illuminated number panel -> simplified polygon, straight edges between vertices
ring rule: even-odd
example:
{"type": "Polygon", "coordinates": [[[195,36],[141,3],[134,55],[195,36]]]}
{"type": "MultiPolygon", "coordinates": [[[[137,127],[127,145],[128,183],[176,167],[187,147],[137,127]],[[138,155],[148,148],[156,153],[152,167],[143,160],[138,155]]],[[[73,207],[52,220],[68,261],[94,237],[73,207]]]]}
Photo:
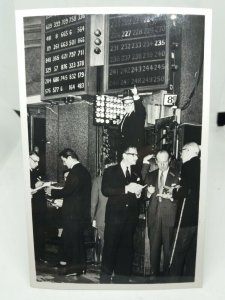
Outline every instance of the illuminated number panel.
{"type": "Polygon", "coordinates": [[[133,87],[133,85],[138,86],[139,90],[160,89],[168,86],[168,55],[169,49],[168,26],[167,17],[164,15],[109,15],[107,22],[107,30],[106,30],[108,37],[105,66],[105,77],[104,91],[109,93],[118,92],[124,89],[133,87]]]}
{"type": "Polygon", "coordinates": [[[88,78],[93,77],[94,72],[93,68],[89,68],[89,42],[86,38],[90,32],[89,17],[84,15],[66,15],[64,16],[49,16],[44,18],[43,27],[43,44],[42,54],[44,58],[42,68],[42,78],[43,82],[42,87],[42,98],[45,100],[53,98],[62,97],[71,94],[75,95],[92,94],[95,92],[94,87],[94,80],[92,81],[92,85],[88,85],[87,82],[88,78]]]}

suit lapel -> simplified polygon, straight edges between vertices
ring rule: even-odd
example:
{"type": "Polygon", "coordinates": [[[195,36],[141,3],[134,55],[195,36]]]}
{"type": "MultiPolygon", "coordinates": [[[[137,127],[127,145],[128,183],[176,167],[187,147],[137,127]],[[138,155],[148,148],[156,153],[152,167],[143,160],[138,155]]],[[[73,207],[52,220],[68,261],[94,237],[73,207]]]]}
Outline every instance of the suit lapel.
{"type": "Polygon", "coordinates": [[[173,177],[170,172],[171,172],[171,169],[169,168],[166,180],[165,185],[167,186],[171,186],[172,183],[173,177]]]}
{"type": "Polygon", "coordinates": [[[119,163],[118,168],[118,179],[121,180],[123,181],[121,182],[125,182],[126,180],[126,178],[122,169],[121,165],[119,163]]]}
{"type": "Polygon", "coordinates": [[[154,184],[152,185],[156,187],[156,194],[158,194],[159,190],[158,184],[158,180],[159,170],[156,170],[154,174],[153,181],[154,184]]]}

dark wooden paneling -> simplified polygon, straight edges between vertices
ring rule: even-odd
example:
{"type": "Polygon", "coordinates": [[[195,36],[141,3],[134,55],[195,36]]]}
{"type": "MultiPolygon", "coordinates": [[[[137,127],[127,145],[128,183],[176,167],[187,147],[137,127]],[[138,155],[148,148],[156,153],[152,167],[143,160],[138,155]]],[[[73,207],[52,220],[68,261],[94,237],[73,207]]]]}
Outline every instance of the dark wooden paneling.
{"type": "MultiPolygon", "coordinates": [[[[199,68],[201,61],[204,31],[204,17],[198,16],[184,16],[183,20],[182,29],[181,57],[181,71],[180,94],[180,107],[182,107],[186,101],[195,85],[197,79],[199,68]]],[[[192,99],[192,103],[187,109],[182,111],[181,122],[197,123],[200,124],[202,123],[202,109],[203,85],[202,74],[201,79],[194,95],[192,99]]]]}
{"type": "Polygon", "coordinates": [[[25,49],[25,55],[26,75],[26,92],[27,96],[38,95],[40,94],[41,86],[41,47],[31,47],[25,49]]]}
{"type": "Polygon", "coordinates": [[[96,175],[97,162],[96,153],[97,148],[96,150],[97,137],[96,135],[97,127],[93,125],[93,105],[89,105],[88,108],[88,167],[92,177],[93,179],[96,175]]]}
{"type": "Polygon", "coordinates": [[[47,139],[46,148],[46,174],[49,180],[56,181],[58,180],[58,126],[58,117],[59,119],[58,112],[59,114],[58,106],[47,106],[46,109],[46,141],[47,139]]]}

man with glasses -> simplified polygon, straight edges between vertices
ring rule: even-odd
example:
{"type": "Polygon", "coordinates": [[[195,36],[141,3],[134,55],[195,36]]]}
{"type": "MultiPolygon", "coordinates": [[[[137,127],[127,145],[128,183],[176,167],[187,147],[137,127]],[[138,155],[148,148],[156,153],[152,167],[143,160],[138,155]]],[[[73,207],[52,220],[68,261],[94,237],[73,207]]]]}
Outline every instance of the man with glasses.
{"type": "Polygon", "coordinates": [[[120,125],[122,144],[131,144],[135,145],[138,149],[139,150],[144,144],[144,129],[146,113],[145,108],[142,103],[142,101],[137,93],[137,89],[135,86],[133,89],[127,90],[124,91],[124,95],[123,102],[126,113],[120,124],[120,125]]]}
{"type": "Polygon", "coordinates": [[[37,264],[41,264],[45,263],[45,229],[46,223],[47,203],[44,190],[44,183],[38,170],[38,167],[40,159],[38,155],[34,152],[32,152],[29,157],[30,167],[30,179],[32,199],[32,210],[33,232],[34,245],[35,255],[35,259],[37,264]]]}
{"type": "Polygon", "coordinates": [[[175,226],[177,228],[176,233],[174,247],[173,249],[174,253],[171,260],[170,276],[175,276],[174,280],[178,280],[193,281],[195,273],[196,249],[197,243],[197,229],[198,221],[199,199],[200,177],[200,157],[199,159],[200,149],[197,143],[191,142],[192,143],[185,144],[182,149],[181,158],[183,163],[181,171],[181,176],[180,187],[174,190],[173,195],[176,200],[177,198],[177,210],[175,226]]]}
{"type": "Polygon", "coordinates": [[[134,168],[138,158],[137,149],[135,146],[129,145],[122,152],[122,159],[120,164],[105,169],[102,181],[102,193],[109,199],[106,206],[104,244],[100,280],[101,283],[110,283],[113,272],[114,274],[113,283],[128,283],[132,271],[133,253],[133,237],[135,228],[138,220],[140,199],[143,187],[140,183],[141,176],[139,176],[134,168]]]}
{"type": "Polygon", "coordinates": [[[177,185],[179,182],[178,172],[170,167],[170,158],[169,153],[165,150],[160,150],[156,156],[156,162],[158,169],[151,172],[146,175],[145,182],[147,185],[146,201],[147,199],[147,217],[148,233],[150,241],[150,254],[151,276],[153,278],[157,278],[160,274],[161,252],[163,250],[163,275],[167,274],[169,263],[171,246],[173,239],[173,229],[175,220],[176,208],[176,203],[172,197],[171,193],[167,193],[167,188],[177,185]]]}

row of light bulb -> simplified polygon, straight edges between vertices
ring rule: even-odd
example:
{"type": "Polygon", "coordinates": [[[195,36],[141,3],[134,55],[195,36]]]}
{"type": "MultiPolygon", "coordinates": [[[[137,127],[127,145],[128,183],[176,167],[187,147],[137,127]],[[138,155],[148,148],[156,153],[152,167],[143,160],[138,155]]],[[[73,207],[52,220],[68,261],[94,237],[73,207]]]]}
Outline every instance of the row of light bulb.
{"type": "Polygon", "coordinates": [[[108,124],[110,124],[111,123],[115,125],[119,125],[120,124],[120,120],[118,119],[113,120],[111,121],[110,119],[98,118],[99,117],[95,118],[96,122],[96,123],[105,124],[103,123],[108,124]]]}
{"type": "Polygon", "coordinates": [[[114,108],[110,109],[112,108],[97,107],[96,110],[97,113],[101,113],[101,112],[105,113],[103,112],[110,113],[120,114],[124,115],[125,113],[125,111],[117,108],[114,108]]]}
{"type": "Polygon", "coordinates": [[[109,102],[111,103],[107,102],[101,101],[96,101],[96,106],[99,107],[115,108],[116,108],[123,110],[124,109],[124,105],[121,103],[117,104],[114,102],[109,102]]]}
{"type": "MultiPolygon", "coordinates": [[[[104,118],[104,117],[108,119],[117,119],[118,116],[116,114],[110,113],[105,113],[107,114],[97,112],[96,115],[96,117],[99,117],[104,118]]],[[[120,116],[119,119],[120,121],[122,118],[122,116],[120,116]]]]}

